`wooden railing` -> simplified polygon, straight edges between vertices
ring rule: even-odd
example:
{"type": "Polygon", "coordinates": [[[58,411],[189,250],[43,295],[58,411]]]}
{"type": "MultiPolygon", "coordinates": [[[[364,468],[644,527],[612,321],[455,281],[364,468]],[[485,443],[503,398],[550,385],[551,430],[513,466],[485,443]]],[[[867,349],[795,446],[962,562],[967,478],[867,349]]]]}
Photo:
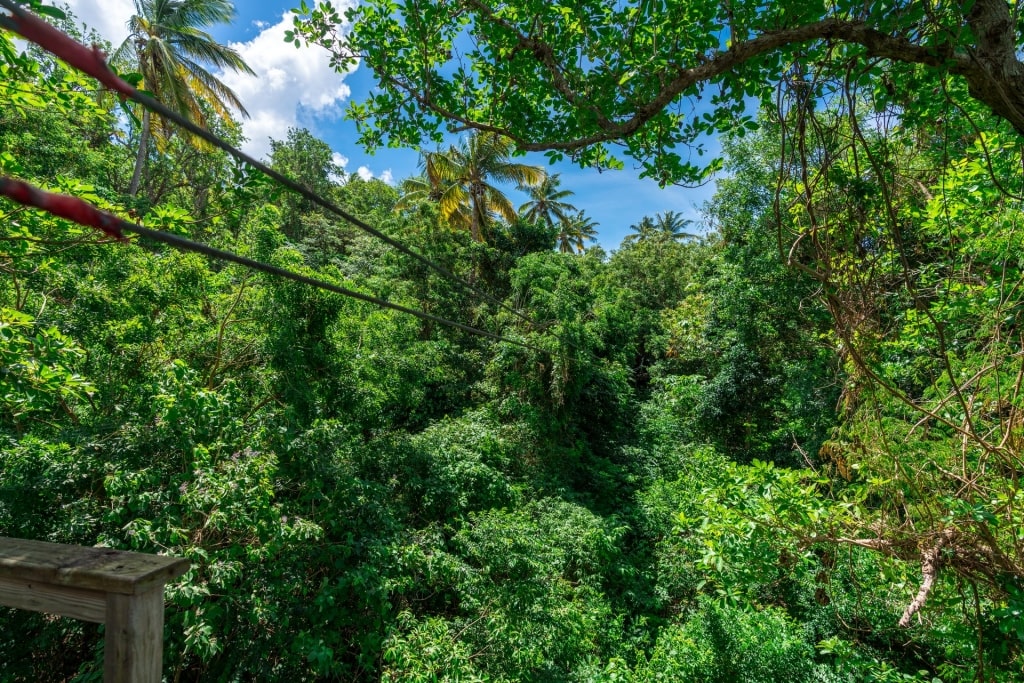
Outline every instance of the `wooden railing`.
{"type": "Polygon", "coordinates": [[[84,547],[0,537],[0,605],[48,613],[105,624],[104,683],[159,683],[162,671],[164,585],[188,571],[189,561],[185,559],[91,547],[84,547]]]}

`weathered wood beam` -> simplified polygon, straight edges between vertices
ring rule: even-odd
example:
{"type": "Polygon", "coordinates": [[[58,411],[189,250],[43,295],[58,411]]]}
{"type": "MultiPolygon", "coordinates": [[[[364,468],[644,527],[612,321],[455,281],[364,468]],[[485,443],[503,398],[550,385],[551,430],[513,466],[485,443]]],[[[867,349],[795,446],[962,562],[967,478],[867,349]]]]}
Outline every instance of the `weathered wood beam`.
{"type": "Polygon", "coordinates": [[[162,673],[164,584],[184,574],[190,563],[185,559],[100,548],[73,546],[37,541],[0,537],[0,605],[48,613],[105,624],[104,683],[159,683],[162,673]]]}

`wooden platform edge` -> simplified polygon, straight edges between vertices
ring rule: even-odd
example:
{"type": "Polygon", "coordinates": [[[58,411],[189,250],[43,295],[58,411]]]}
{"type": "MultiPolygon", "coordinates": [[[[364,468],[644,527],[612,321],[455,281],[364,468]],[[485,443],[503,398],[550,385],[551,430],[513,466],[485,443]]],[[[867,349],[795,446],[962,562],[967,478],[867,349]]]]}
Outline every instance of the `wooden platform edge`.
{"type": "Polygon", "coordinates": [[[32,540],[0,537],[0,577],[15,580],[127,595],[145,593],[155,586],[162,585],[184,574],[192,564],[185,558],[138,553],[116,549],[66,545],[32,540]]]}
{"type": "Polygon", "coordinates": [[[20,609],[58,615],[95,623],[104,623],[106,616],[107,602],[105,593],[42,583],[21,579],[9,578],[0,576],[0,605],[20,609]]]}

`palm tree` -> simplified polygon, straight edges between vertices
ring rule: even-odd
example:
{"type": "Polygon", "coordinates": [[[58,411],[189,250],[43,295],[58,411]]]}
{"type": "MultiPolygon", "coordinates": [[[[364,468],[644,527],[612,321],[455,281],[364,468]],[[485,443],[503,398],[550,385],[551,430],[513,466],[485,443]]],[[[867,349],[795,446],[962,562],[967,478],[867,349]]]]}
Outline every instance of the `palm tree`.
{"type": "MultiPolygon", "coordinates": [[[[205,65],[256,75],[234,49],[219,44],[202,28],[230,21],[234,15],[234,6],[229,0],[134,0],[136,13],[128,22],[130,34],[113,55],[114,60],[130,63],[142,76],[141,88],[194,122],[206,128],[208,119],[206,110],[223,119],[230,119],[229,107],[236,109],[244,116],[248,115],[235,93],[214,76],[205,65]]],[[[150,113],[146,109],[143,113],[138,155],[128,193],[134,195],[138,190],[151,132],[150,113]]]]}
{"type": "Polygon", "coordinates": [[[547,176],[539,185],[529,189],[530,200],[519,207],[519,212],[522,217],[533,222],[542,221],[551,226],[557,223],[563,224],[569,221],[571,212],[577,210],[574,206],[563,201],[562,200],[574,194],[571,190],[559,190],[560,180],[560,173],[547,176]]]}
{"type": "MultiPolygon", "coordinates": [[[[432,181],[428,175],[422,174],[405,179],[400,183],[401,195],[395,205],[395,211],[400,211],[411,208],[423,201],[440,202],[445,191],[436,180],[432,181]]],[[[457,229],[470,229],[470,214],[467,206],[458,206],[454,212],[446,218],[449,225],[457,229]]]]}
{"type": "Polygon", "coordinates": [[[682,214],[670,210],[663,213],[657,213],[654,219],[644,216],[639,223],[629,226],[637,234],[630,234],[623,239],[623,244],[639,243],[658,240],[665,241],[676,241],[682,239],[695,239],[700,236],[692,233],[684,232],[685,228],[693,224],[692,220],[683,218],[682,214]]]}
{"type": "Polygon", "coordinates": [[[685,218],[681,214],[671,211],[656,214],[655,225],[660,237],[671,240],[690,239],[697,239],[698,235],[683,231],[689,226],[693,224],[693,221],[685,218]]]}
{"type": "Polygon", "coordinates": [[[537,187],[544,181],[546,174],[543,168],[509,161],[515,146],[510,140],[492,133],[482,132],[473,135],[445,152],[426,153],[424,162],[426,182],[422,187],[437,197],[442,216],[455,227],[468,227],[474,240],[484,242],[484,230],[494,215],[513,222],[517,215],[511,202],[491,181],[514,183],[521,189],[537,187]]]}
{"type": "Polygon", "coordinates": [[[561,228],[558,238],[559,251],[563,253],[570,253],[576,250],[579,254],[584,252],[584,241],[596,241],[597,234],[596,229],[597,223],[585,215],[583,211],[579,211],[574,215],[570,216],[561,223],[561,228]]]}
{"type": "Polygon", "coordinates": [[[623,244],[630,244],[634,242],[646,242],[654,239],[658,232],[657,226],[649,216],[644,216],[639,223],[630,226],[631,230],[635,231],[636,234],[627,235],[623,240],[623,244]]]}

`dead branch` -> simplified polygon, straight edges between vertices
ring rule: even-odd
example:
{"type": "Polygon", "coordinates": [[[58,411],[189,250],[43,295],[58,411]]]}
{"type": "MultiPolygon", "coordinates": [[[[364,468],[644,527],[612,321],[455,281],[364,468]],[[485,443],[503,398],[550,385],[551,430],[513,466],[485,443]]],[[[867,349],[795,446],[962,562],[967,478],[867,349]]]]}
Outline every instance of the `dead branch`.
{"type": "Polygon", "coordinates": [[[911,619],[923,606],[933,587],[936,578],[942,564],[942,549],[956,539],[957,533],[956,529],[950,528],[940,533],[934,545],[922,552],[922,572],[923,578],[922,583],[916,596],[906,608],[898,624],[904,628],[909,627],[911,619]]]}

